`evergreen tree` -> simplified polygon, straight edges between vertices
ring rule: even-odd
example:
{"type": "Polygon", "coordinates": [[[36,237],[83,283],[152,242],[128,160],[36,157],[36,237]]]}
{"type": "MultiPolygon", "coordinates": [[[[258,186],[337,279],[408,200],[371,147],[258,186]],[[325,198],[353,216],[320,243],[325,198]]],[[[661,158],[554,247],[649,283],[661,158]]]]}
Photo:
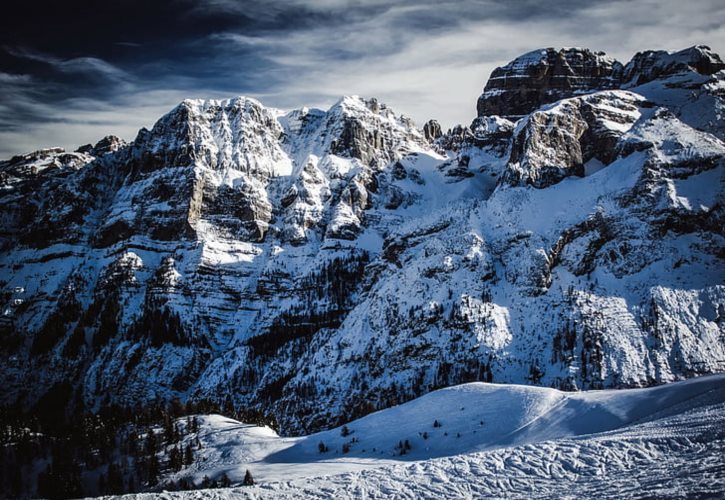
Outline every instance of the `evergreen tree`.
{"type": "Polygon", "coordinates": [[[52,498],[57,495],[56,490],[56,485],[51,471],[51,467],[52,466],[48,465],[45,471],[38,475],[38,496],[46,498],[52,498]]]}
{"type": "Polygon", "coordinates": [[[99,495],[103,495],[107,493],[106,486],[106,480],[105,476],[102,472],[99,476],[98,481],[97,492],[99,495]]]}
{"type": "Polygon", "coordinates": [[[117,464],[113,463],[108,466],[107,490],[111,494],[119,494],[123,493],[123,475],[120,468],[117,464]]]}
{"type": "Polygon", "coordinates": [[[242,484],[245,486],[250,486],[254,485],[254,480],[252,475],[250,471],[247,469],[242,484]]]}
{"type": "Polygon", "coordinates": [[[155,455],[157,451],[157,446],[156,437],[153,431],[150,428],[147,434],[146,445],[146,451],[145,449],[147,455],[155,455]]]}
{"type": "Polygon", "coordinates": [[[187,465],[191,465],[193,462],[193,451],[190,443],[189,442],[186,446],[184,457],[184,464],[187,465]]]}
{"type": "Polygon", "coordinates": [[[168,443],[173,443],[175,434],[173,419],[167,414],[165,414],[164,419],[164,431],[165,441],[168,443]]]}
{"type": "Polygon", "coordinates": [[[177,444],[177,446],[172,447],[169,453],[169,465],[173,471],[179,471],[183,466],[183,453],[177,444]]]}
{"type": "Polygon", "coordinates": [[[150,456],[148,463],[147,470],[148,486],[155,486],[158,482],[159,468],[159,464],[157,456],[154,454],[150,456]]]}

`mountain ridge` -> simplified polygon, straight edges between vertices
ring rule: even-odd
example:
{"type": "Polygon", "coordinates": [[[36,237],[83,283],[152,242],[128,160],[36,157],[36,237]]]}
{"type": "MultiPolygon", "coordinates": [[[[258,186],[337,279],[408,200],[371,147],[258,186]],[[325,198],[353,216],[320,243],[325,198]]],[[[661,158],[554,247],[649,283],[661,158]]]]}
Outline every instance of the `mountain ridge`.
{"type": "Polygon", "coordinates": [[[410,399],[438,387],[476,380],[539,384],[568,389],[650,385],[725,369],[725,293],[722,268],[723,94],[725,75],[720,57],[699,45],[674,54],[646,51],[625,66],[586,50],[548,51],[522,68],[513,63],[493,72],[536,69],[526,85],[536,86],[530,112],[479,116],[471,125],[442,132],[431,123],[425,132],[375,99],[343,97],[327,111],[305,108],[285,113],[244,97],[221,100],[185,100],[127,145],[112,136],[70,154],[56,149],[20,156],[0,163],[2,306],[4,404],[34,405],[48,388],[90,409],[109,403],[132,405],[158,399],[210,398],[273,413],[288,433],[320,429],[410,399]],[[572,88],[556,72],[574,71],[566,60],[606,62],[602,85],[597,64],[580,66],[592,75],[587,86],[572,88]],[[536,76],[547,59],[557,58],[552,80],[536,76]],[[628,75],[626,89],[612,88],[612,73],[628,75]]]}

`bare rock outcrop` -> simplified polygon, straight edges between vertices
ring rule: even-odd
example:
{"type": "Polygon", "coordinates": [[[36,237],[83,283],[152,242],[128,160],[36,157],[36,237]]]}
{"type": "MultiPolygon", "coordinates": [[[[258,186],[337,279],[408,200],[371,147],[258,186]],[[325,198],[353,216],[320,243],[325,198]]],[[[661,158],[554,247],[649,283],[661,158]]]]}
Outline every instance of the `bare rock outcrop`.
{"type": "Polygon", "coordinates": [[[655,51],[651,50],[639,52],[626,65],[623,70],[622,81],[625,86],[635,86],[644,84],[654,80],[679,73],[693,71],[703,75],[711,75],[725,68],[725,64],[717,53],[713,52],[708,46],[698,45],[676,52],[669,52],[662,50],[655,51]]]}
{"type": "Polygon", "coordinates": [[[600,90],[618,88],[622,64],[600,52],[593,52],[587,49],[573,48],[556,49],[548,48],[530,52],[517,58],[506,65],[495,69],[491,75],[477,104],[478,116],[497,115],[514,120],[535,110],[544,104],[551,103],[564,98],[600,90]]]}
{"type": "Polygon", "coordinates": [[[506,182],[514,185],[529,184],[538,188],[544,188],[557,183],[567,176],[584,176],[586,163],[594,159],[605,165],[613,161],[617,154],[616,146],[619,139],[641,116],[640,107],[651,107],[642,96],[624,91],[604,91],[581,97],[567,99],[532,113],[520,123],[515,132],[505,178],[506,182]]]}

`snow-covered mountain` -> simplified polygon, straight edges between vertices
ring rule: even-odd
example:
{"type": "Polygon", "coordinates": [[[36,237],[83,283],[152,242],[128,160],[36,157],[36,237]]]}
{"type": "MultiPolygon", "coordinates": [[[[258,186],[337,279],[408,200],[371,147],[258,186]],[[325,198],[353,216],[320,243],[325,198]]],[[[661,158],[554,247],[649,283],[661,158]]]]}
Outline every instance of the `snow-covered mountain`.
{"type": "Polygon", "coordinates": [[[723,262],[723,201],[725,64],[705,46],[674,53],[644,51],[626,65],[585,49],[537,50],[495,71],[478,102],[479,117],[444,134],[434,121],[421,129],[374,99],[344,97],[327,111],[306,108],[283,113],[249,98],[184,101],[128,145],[113,137],[71,153],[52,148],[0,162],[0,276],[2,288],[0,402],[31,405],[44,396],[93,408],[106,403],[132,405],[158,399],[214,399],[275,414],[285,434],[314,431],[417,397],[436,388],[472,381],[533,384],[568,390],[644,386],[725,370],[725,269],[723,262]]]}

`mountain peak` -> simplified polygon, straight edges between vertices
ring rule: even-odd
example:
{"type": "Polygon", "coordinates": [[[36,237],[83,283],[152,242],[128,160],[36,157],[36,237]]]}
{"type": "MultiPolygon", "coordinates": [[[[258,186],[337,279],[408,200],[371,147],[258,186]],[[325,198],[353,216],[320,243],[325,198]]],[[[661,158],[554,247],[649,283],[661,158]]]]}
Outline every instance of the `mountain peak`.
{"type": "Polygon", "coordinates": [[[714,52],[706,45],[696,45],[682,50],[671,52],[660,50],[650,50],[637,53],[624,68],[622,79],[625,84],[632,86],[641,85],[660,78],[684,72],[693,71],[702,75],[711,75],[725,68],[725,64],[718,54],[714,52]]]}
{"type": "Polygon", "coordinates": [[[529,52],[494,70],[486,85],[477,105],[478,116],[493,115],[500,115],[510,119],[516,119],[536,109],[541,105],[574,95],[605,89],[615,88],[622,65],[602,52],[593,52],[589,49],[577,48],[545,48],[529,52]]]}
{"type": "Polygon", "coordinates": [[[372,113],[387,118],[396,118],[396,114],[386,104],[382,103],[375,97],[367,98],[355,95],[346,95],[337,100],[335,104],[330,108],[329,113],[333,114],[339,112],[346,115],[363,115],[372,113]]]}

